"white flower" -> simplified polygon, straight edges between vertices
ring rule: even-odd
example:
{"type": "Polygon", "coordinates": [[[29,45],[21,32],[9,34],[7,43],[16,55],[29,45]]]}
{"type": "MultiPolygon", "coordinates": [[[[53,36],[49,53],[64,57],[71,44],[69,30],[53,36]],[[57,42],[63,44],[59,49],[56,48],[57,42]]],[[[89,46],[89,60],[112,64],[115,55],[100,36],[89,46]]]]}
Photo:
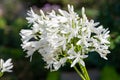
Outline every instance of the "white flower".
{"type": "Polygon", "coordinates": [[[22,40],[23,42],[27,42],[34,36],[32,30],[23,30],[25,29],[21,30],[20,35],[22,36],[22,40]]]}
{"type": "Polygon", "coordinates": [[[25,57],[31,57],[30,60],[32,60],[32,56],[34,52],[38,49],[39,45],[38,47],[39,43],[36,41],[33,41],[29,42],[23,42],[23,44],[21,45],[24,50],[27,50],[27,56],[25,57]]]}
{"type": "Polygon", "coordinates": [[[74,59],[71,65],[71,67],[75,66],[76,63],[80,63],[81,65],[85,66],[85,64],[83,60],[83,59],[88,57],[88,55],[80,55],[80,53],[77,53],[73,56],[71,57],[73,58],[69,57],[70,59],[74,59]]]}
{"type": "Polygon", "coordinates": [[[36,22],[39,18],[39,15],[35,14],[33,10],[32,11],[32,7],[30,11],[28,11],[27,15],[30,16],[25,18],[28,20],[28,23],[32,23],[36,22]]]}
{"type": "Polygon", "coordinates": [[[13,68],[13,64],[11,62],[12,59],[8,59],[5,63],[3,59],[0,59],[0,72],[12,72],[11,68],[12,69],[13,68]]]}
{"type": "Polygon", "coordinates": [[[74,60],[73,61],[71,65],[71,67],[75,66],[76,63],[80,63],[81,65],[85,66],[85,64],[83,60],[83,59],[88,57],[88,55],[80,54],[82,53],[78,52],[76,53],[74,50],[73,44],[72,47],[68,52],[68,55],[71,55],[67,58],[70,59],[74,60]]]}
{"type": "Polygon", "coordinates": [[[52,71],[57,70],[62,66],[68,61],[72,62],[71,63],[71,67],[74,67],[76,63],[80,63],[81,65],[85,66],[85,64],[83,60],[88,57],[88,53],[94,51],[98,52],[101,57],[105,59],[107,59],[107,54],[111,52],[108,50],[109,46],[110,43],[108,39],[109,37],[109,33],[108,29],[104,29],[101,25],[99,27],[98,23],[99,24],[98,22],[94,22],[94,20],[88,20],[87,15],[86,17],[84,6],[82,9],[82,17],[79,17],[77,13],[75,12],[74,11],[74,7],[70,5],[68,5],[68,11],[63,10],[59,9],[58,12],[53,11],[46,14],[41,10],[40,11],[40,15],[36,14],[32,9],[27,13],[29,17],[25,18],[28,20],[28,23],[32,24],[32,25],[31,29],[22,29],[20,32],[22,42],[21,47],[22,45],[23,50],[27,52],[27,57],[31,57],[32,60],[32,56],[36,50],[41,56],[42,54],[43,59],[46,63],[46,68],[50,69],[52,71]]]}
{"type": "Polygon", "coordinates": [[[62,58],[58,61],[54,62],[53,67],[54,65],[55,71],[58,70],[62,65],[63,67],[67,59],[66,57],[64,58],[62,58]]]}

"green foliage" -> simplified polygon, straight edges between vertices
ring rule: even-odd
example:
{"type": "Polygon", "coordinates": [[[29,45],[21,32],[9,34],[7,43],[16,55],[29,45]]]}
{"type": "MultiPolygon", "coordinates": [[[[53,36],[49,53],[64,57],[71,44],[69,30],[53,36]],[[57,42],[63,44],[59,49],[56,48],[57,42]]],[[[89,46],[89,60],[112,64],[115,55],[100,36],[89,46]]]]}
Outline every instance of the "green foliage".
{"type": "Polygon", "coordinates": [[[0,77],[4,76],[3,75],[3,72],[0,72],[0,77]]]}
{"type": "Polygon", "coordinates": [[[120,32],[120,14],[119,16],[120,12],[120,0],[109,1],[105,0],[105,3],[101,5],[100,10],[99,19],[97,20],[100,20],[101,24],[102,24],[106,27],[110,27],[109,28],[112,33],[118,31],[116,32],[120,32]]]}
{"type": "Polygon", "coordinates": [[[56,71],[57,72],[49,72],[46,80],[60,80],[60,72],[56,71]]]}
{"type": "Polygon", "coordinates": [[[101,74],[101,80],[120,80],[120,74],[119,76],[114,67],[109,66],[105,66],[102,71],[101,74]]]}
{"type": "Polygon", "coordinates": [[[0,17],[0,29],[4,29],[6,26],[6,20],[5,19],[0,17]]]}
{"type": "Polygon", "coordinates": [[[104,0],[104,1],[103,5],[102,3],[99,11],[98,21],[100,21],[100,22],[103,26],[107,28],[108,26],[110,31],[111,36],[111,40],[110,38],[111,43],[110,46],[111,52],[108,56],[109,62],[108,60],[109,64],[111,64],[119,70],[120,70],[120,57],[119,59],[120,53],[120,0],[108,0],[110,1],[104,0]]]}

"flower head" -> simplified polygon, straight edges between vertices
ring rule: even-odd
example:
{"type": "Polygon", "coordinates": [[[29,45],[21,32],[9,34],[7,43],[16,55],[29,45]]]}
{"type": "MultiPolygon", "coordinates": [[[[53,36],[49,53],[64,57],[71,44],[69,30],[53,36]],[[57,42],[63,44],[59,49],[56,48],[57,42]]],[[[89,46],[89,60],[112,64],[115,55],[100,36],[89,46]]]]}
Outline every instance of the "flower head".
{"type": "Polygon", "coordinates": [[[13,68],[13,64],[11,62],[12,59],[8,59],[5,63],[3,59],[0,59],[0,72],[3,72],[1,73],[6,72],[12,72],[11,68],[12,69],[13,68]]]}
{"type": "Polygon", "coordinates": [[[98,22],[94,22],[94,20],[88,20],[86,15],[85,14],[85,10],[86,9],[82,8],[82,17],[79,17],[77,13],[75,11],[74,13],[74,8],[72,5],[68,5],[68,11],[63,10],[59,9],[58,12],[60,13],[57,13],[53,10],[47,14],[43,14],[45,13],[41,10],[40,11],[40,15],[34,13],[32,9],[29,11],[28,12],[28,18],[27,16],[28,23],[33,24],[31,28],[32,29],[22,29],[20,33],[22,39],[21,39],[23,43],[21,45],[24,50],[27,51],[27,57],[32,57],[33,53],[36,51],[37,51],[42,55],[43,59],[46,63],[46,68],[50,68],[52,70],[57,70],[62,66],[68,61],[72,62],[71,65],[71,67],[75,66],[75,64],[79,62],[81,65],[85,66],[85,64],[83,60],[84,59],[88,57],[88,53],[94,51],[98,52],[102,58],[107,59],[106,55],[111,52],[108,50],[110,42],[108,40],[109,36],[109,32],[108,29],[104,29],[103,26],[99,26],[98,24],[100,24],[98,22]]]}

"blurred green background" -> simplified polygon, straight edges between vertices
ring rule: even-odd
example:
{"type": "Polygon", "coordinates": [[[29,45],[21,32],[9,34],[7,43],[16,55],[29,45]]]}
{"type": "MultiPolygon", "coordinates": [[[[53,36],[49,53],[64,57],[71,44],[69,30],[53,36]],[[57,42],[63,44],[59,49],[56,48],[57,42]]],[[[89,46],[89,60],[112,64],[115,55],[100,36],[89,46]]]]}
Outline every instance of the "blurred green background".
{"type": "Polygon", "coordinates": [[[67,4],[71,4],[74,5],[75,9],[76,12],[81,15],[81,8],[83,5],[86,9],[86,13],[89,19],[94,19],[95,21],[99,21],[105,28],[109,28],[111,37],[110,42],[111,40],[111,44],[110,49],[111,53],[107,55],[108,59],[107,61],[102,59],[101,59],[99,55],[95,53],[91,53],[89,57],[85,62],[86,62],[87,68],[90,74],[91,80],[120,80],[120,0],[0,0],[0,58],[6,59],[11,58],[13,59],[14,68],[12,73],[5,73],[3,77],[0,80],[66,80],[70,79],[69,80],[80,80],[79,78],[77,79],[71,78],[69,74],[75,74],[73,69],[69,68],[69,64],[65,64],[67,65],[59,70],[59,71],[50,73],[49,70],[44,69],[44,67],[45,63],[41,60],[41,56],[38,54],[34,54],[31,62],[30,63],[29,58],[25,58],[25,53],[22,49],[20,45],[21,45],[20,35],[19,34],[20,30],[24,28],[28,28],[28,25],[26,19],[25,19],[27,11],[28,10],[29,10],[31,6],[34,10],[34,11],[39,12],[39,9],[43,9],[45,12],[49,11],[53,10],[51,9],[57,10],[58,8],[65,9],[67,8],[67,4]],[[68,76],[68,78],[64,78],[66,77],[64,76],[68,76]]]}

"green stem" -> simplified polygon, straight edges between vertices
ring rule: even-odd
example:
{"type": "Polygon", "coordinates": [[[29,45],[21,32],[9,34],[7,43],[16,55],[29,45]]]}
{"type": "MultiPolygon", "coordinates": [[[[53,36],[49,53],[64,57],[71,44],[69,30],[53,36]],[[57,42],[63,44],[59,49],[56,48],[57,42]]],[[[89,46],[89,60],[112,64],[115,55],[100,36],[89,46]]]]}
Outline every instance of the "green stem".
{"type": "Polygon", "coordinates": [[[75,65],[74,68],[75,70],[82,79],[82,80],[86,80],[82,74],[77,68],[75,65]]]}
{"type": "Polygon", "coordinates": [[[80,69],[81,67],[82,73],[83,73],[85,78],[87,79],[85,80],[90,80],[90,78],[87,71],[85,66],[84,66],[79,63],[80,69]]]}

